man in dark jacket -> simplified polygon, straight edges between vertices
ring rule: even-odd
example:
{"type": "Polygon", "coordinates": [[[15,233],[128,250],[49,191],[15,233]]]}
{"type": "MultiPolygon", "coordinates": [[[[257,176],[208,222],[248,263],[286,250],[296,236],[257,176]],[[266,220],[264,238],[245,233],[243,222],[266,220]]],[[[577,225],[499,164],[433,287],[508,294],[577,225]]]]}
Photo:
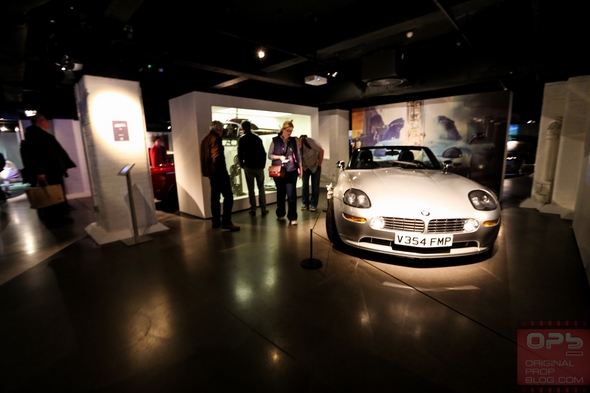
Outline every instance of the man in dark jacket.
{"type": "Polygon", "coordinates": [[[241,124],[244,134],[238,141],[238,155],[240,167],[244,169],[249,196],[250,210],[249,215],[256,216],[256,200],[254,182],[255,180],[258,189],[259,203],[262,215],[268,214],[266,207],[266,200],[264,186],[264,170],[266,162],[266,153],[261,138],[251,132],[251,123],[245,119],[241,124]]]}
{"type": "Polygon", "coordinates": [[[223,130],[223,124],[218,121],[212,121],[209,134],[202,140],[200,152],[201,166],[202,176],[209,177],[211,189],[211,198],[212,224],[213,228],[218,228],[227,229],[231,231],[237,231],[241,228],[233,224],[231,220],[231,216],[233,205],[233,197],[229,175],[226,166],[224,152],[221,135],[223,130]],[[220,196],[223,195],[224,200],[223,205],[223,216],[221,212],[220,196]]]}
{"type": "MultiPolygon", "coordinates": [[[[65,191],[64,176],[67,177],[67,170],[76,167],[76,165],[54,136],[47,131],[51,127],[49,122],[42,114],[38,114],[31,118],[32,125],[27,128],[20,148],[21,156],[24,165],[23,174],[23,178],[24,182],[36,186],[44,182],[49,185],[61,185],[65,195],[65,191]]],[[[69,207],[67,200],[60,204],[52,206],[42,209],[38,209],[39,217],[48,221],[48,223],[59,223],[64,220],[62,216],[69,207]]]]}

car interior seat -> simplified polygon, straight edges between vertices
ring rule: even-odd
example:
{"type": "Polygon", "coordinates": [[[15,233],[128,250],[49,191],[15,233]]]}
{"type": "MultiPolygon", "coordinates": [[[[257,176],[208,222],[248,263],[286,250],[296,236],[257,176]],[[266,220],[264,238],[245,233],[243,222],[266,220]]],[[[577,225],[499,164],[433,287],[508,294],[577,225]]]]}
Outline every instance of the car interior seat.
{"type": "Polygon", "coordinates": [[[398,159],[400,161],[409,162],[413,162],[414,160],[414,154],[409,150],[405,150],[401,152],[398,159]]]}
{"type": "Polygon", "coordinates": [[[374,168],[377,166],[376,165],[373,161],[373,155],[371,151],[367,150],[360,150],[359,155],[357,163],[357,169],[369,169],[374,168]]]}

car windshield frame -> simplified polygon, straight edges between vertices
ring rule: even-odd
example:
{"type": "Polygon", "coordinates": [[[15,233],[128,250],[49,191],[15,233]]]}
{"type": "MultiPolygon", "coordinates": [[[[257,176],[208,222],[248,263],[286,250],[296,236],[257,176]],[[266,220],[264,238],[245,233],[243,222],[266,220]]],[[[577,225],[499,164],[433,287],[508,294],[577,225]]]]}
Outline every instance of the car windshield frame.
{"type": "Polygon", "coordinates": [[[366,169],[371,170],[383,168],[393,168],[391,167],[433,170],[441,170],[441,164],[429,148],[422,146],[391,145],[389,146],[374,146],[357,148],[353,152],[350,158],[346,169],[366,169]],[[413,156],[412,158],[405,157],[407,152],[411,152],[413,156]]]}

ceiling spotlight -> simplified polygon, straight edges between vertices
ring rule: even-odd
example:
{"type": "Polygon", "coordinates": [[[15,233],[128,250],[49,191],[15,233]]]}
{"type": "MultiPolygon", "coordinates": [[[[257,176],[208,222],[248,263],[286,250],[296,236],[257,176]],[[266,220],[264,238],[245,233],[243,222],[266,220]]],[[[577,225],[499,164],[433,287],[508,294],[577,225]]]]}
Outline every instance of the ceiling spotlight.
{"type": "Polygon", "coordinates": [[[407,39],[408,38],[411,38],[412,37],[414,33],[412,31],[408,31],[406,34],[407,39]]]}
{"type": "Polygon", "coordinates": [[[387,77],[383,78],[377,79],[367,82],[367,85],[374,88],[391,87],[399,86],[405,82],[406,81],[402,78],[396,77],[387,77]]]}
{"type": "Polygon", "coordinates": [[[323,85],[327,83],[327,78],[321,76],[315,75],[311,75],[306,77],[305,78],[305,83],[309,85],[316,86],[318,86],[323,85]]]}
{"type": "Polygon", "coordinates": [[[257,53],[258,58],[260,58],[260,59],[264,58],[266,54],[264,49],[259,49],[257,53]]]}
{"type": "Polygon", "coordinates": [[[83,69],[83,64],[80,63],[76,60],[67,55],[62,55],[60,63],[56,63],[56,65],[58,65],[62,71],[78,71],[83,69]]]}

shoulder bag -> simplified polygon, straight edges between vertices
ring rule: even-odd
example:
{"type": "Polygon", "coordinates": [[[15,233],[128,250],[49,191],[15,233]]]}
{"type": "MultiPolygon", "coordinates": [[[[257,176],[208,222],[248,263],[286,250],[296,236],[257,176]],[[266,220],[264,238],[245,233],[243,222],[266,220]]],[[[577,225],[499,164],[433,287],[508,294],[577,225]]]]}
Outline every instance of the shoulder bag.
{"type": "Polygon", "coordinates": [[[285,175],[285,167],[282,163],[281,165],[272,165],[268,167],[269,172],[269,176],[275,178],[280,177],[284,177],[285,175]]]}
{"type": "Polygon", "coordinates": [[[34,209],[38,209],[54,205],[61,203],[65,201],[64,193],[61,184],[51,185],[44,183],[37,187],[30,187],[25,191],[30,205],[30,208],[34,209]]]}

